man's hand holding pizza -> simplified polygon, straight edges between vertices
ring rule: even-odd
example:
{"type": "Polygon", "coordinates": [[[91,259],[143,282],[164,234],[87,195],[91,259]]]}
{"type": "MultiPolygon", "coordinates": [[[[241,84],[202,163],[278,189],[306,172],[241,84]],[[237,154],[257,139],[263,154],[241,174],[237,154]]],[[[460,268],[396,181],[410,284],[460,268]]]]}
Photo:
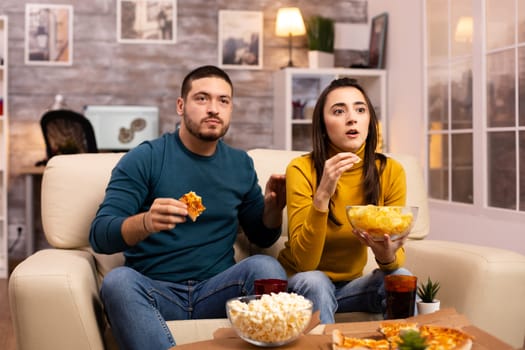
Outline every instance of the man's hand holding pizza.
{"type": "Polygon", "coordinates": [[[202,203],[202,198],[192,191],[190,191],[178,199],[170,198],[156,198],[148,211],[133,216],[125,220],[122,227],[122,234],[127,244],[132,246],[148,237],[150,234],[164,230],[172,230],[177,224],[186,222],[188,215],[192,221],[196,221],[197,217],[206,209],[202,203]]]}
{"type": "Polygon", "coordinates": [[[148,212],[144,212],[144,229],[150,233],[173,229],[177,224],[186,222],[188,214],[188,205],[179,199],[169,198],[156,198],[153,202],[148,212]]]}
{"type": "Polygon", "coordinates": [[[123,223],[121,229],[122,235],[124,240],[129,246],[133,246],[146,238],[153,233],[163,230],[173,229],[177,224],[185,222],[188,214],[188,206],[180,200],[169,198],[156,198],[153,202],[149,210],[127,218],[123,223]]]}

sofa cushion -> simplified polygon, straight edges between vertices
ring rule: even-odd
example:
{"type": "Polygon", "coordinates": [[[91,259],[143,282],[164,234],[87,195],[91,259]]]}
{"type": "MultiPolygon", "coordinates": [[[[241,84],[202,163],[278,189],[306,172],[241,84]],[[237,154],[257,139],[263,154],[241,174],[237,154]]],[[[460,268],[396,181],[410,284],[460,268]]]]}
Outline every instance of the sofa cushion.
{"type": "Polygon", "coordinates": [[[49,244],[56,248],[72,249],[85,247],[89,245],[89,231],[91,223],[102,200],[113,168],[124,153],[86,153],[84,154],[62,155],[52,157],[47,164],[43,177],[41,207],[43,229],[49,244]]]}
{"type": "Polygon", "coordinates": [[[423,170],[416,157],[405,154],[386,154],[389,156],[398,161],[403,166],[406,175],[407,191],[406,206],[415,206],[419,208],[417,218],[414,226],[409,234],[409,238],[414,239],[423,239],[429,234],[430,226],[429,211],[427,193],[427,189],[424,181],[423,170]]]}
{"type": "Polygon", "coordinates": [[[124,260],[122,252],[110,255],[94,254],[89,245],[89,232],[91,223],[102,200],[113,168],[124,153],[86,153],[84,154],[60,155],[52,157],[48,162],[42,179],[42,192],[41,207],[43,229],[47,240],[52,247],[64,249],[80,249],[90,252],[95,258],[96,269],[99,282],[106,273],[115,267],[123,264],[124,260]]]}
{"type": "MultiPolygon", "coordinates": [[[[267,149],[253,149],[248,151],[248,154],[252,157],[262,191],[264,192],[266,183],[272,174],[285,174],[287,167],[291,160],[306,153],[302,151],[291,151],[267,149]]],[[[282,235],[287,235],[287,216],[283,215],[282,235]]]]}

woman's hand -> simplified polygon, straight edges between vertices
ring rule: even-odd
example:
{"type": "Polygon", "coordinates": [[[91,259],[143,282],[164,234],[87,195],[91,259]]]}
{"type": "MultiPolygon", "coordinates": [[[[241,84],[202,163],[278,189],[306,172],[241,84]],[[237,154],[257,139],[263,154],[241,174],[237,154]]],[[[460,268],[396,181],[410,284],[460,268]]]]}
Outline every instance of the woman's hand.
{"type": "Polygon", "coordinates": [[[335,192],[337,185],[337,183],[342,174],[361,161],[361,158],[352,152],[341,152],[325,161],[322,177],[318,188],[314,196],[314,204],[317,209],[322,210],[328,210],[329,200],[335,192]]]}
{"type": "Polygon", "coordinates": [[[375,241],[367,232],[361,231],[354,229],[353,232],[360,242],[365,245],[370,247],[375,256],[376,260],[380,263],[385,265],[394,262],[396,258],[396,254],[397,250],[403,246],[406,240],[406,236],[397,240],[392,241],[389,235],[385,233],[383,241],[375,241]]]}

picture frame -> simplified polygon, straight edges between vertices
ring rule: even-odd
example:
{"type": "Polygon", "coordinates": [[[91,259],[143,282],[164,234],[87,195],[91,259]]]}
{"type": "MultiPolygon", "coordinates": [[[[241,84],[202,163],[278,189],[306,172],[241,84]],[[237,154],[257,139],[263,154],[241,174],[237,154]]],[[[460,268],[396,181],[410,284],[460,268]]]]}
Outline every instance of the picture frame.
{"type": "MultiPolygon", "coordinates": [[[[4,67],[5,62],[7,58],[6,52],[7,53],[6,47],[7,48],[6,38],[6,34],[5,33],[7,29],[7,17],[0,15],[0,81],[0,100],[1,102],[3,91],[2,93],[2,88],[1,81],[3,81],[2,73],[1,68],[4,67]]],[[[0,110],[0,115],[2,115],[1,111],[0,110]]]]}
{"type": "Polygon", "coordinates": [[[262,69],[263,65],[263,12],[257,11],[219,10],[218,47],[218,64],[221,68],[240,69],[262,69]]]}
{"type": "Polygon", "coordinates": [[[385,67],[386,55],[386,45],[388,22],[388,13],[382,13],[372,18],[371,25],[370,39],[368,59],[368,68],[382,69],[385,67]]]}
{"type": "Polygon", "coordinates": [[[72,65],[73,49],[73,6],[69,5],[45,4],[26,4],[25,11],[25,64],[32,65],[72,65]]]}
{"type": "Polygon", "coordinates": [[[164,44],[173,44],[177,42],[177,0],[117,0],[117,27],[117,42],[134,44],[141,43],[164,44]]]}

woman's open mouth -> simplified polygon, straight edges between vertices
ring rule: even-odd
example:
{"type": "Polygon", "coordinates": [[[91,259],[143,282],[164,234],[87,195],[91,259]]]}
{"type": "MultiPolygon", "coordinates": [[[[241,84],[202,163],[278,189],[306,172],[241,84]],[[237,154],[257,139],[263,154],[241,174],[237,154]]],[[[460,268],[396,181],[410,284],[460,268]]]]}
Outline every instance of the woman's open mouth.
{"type": "Polygon", "coordinates": [[[346,135],[351,136],[356,136],[360,133],[355,129],[350,129],[352,130],[348,130],[346,133],[346,135]]]}

